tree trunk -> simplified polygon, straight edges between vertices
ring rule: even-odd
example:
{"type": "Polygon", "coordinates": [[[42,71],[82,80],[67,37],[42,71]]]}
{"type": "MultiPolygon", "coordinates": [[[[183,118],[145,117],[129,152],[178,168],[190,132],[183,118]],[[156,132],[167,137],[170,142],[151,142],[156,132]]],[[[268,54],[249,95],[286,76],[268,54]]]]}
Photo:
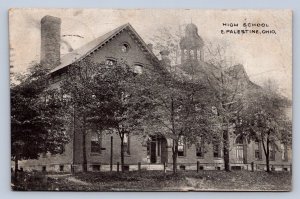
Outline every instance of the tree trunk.
{"type": "Polygon", "coordinates": [[[230,166],[229,159],[230,161],[229,154],[229,141],[228,130],[229,129],[223,131],[223,151],[224,167],[225,171],[229,172],[230,170],[230,166]]]}
{"type": "Polygon", "coordinates": [[[83,122],[83,129],[84,127],[82,134],[82,145],[83,149],[82,147],[83,158],[83,162],[82,166],[83,172],[87,172],[87,161],[86,146],[86,118],[84,115],[83,122]]]}
{"type": "Polygon", "coordinates": [[[266,147],[264,141],[263,137],[264,138],[265,137],[261,136],[262,138],[262,143],[265,156],[266,164],[266,171],[269,172],[270,172],[269,161],[269,140],[267,137],[266,143],[266,147]]]}
{"type": "Polygon", "coordinates": [[[173,174],[177,173],[177,162],[178,148],[178,142],[174,140],[173,141],[173,147],[172,152],[173,152],[172,156],[173,160],[173,174]]]}
{"type": "Polygon", "coordinates": [[[266,156],[266,171],[269,172],[270,172],[269,160],[269,156],[270,155],[266,156]]]}
{"type": "Polygon", "coordinates": [[[269,146],[269,140],[267,139],[266,155],[266,171],[269,172],[270,172],[269,159],[270,155],[269,146]]]}
{"type": "Polygon", "coordinates": [[[121,168],[123,174],[124,172],[124,135],[119,137],[121,138],[121,168]]]}
{"type": "MultiPolygon", "coordinates": [[[[178,147],[178,140],[173,140],[172,156],[173,160],[173,174],[177,173],[177,163],[178,147]]],[[[174,111],[174,101],[172,97],[171,100],[171,117],[172,131],[173,134],[176,135],[175,128],[174,111]]]]}

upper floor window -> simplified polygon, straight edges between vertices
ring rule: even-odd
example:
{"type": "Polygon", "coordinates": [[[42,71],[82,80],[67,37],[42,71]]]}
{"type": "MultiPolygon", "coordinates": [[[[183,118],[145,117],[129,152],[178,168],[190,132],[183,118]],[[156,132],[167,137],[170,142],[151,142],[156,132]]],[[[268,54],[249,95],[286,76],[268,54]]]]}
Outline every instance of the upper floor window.
{"type": "Polygon", "coordinates": [[[106,59],[105,64],[107,66],[112,66],[116,64],[116,60],[112,59],[106,59]]]}
{"type": "Polygon", "coordinates": [[[133,72],[137,74],[142,74],[143,70],[143,66],[138,64],[135,64],[133,67],[133,72]]]}
{"type": "Polygon", "coordinates": [[[124,42],[121,46],[121,51],[124,53],[128,52],[130,48],[129,44],[125,43],[124,42]]]}

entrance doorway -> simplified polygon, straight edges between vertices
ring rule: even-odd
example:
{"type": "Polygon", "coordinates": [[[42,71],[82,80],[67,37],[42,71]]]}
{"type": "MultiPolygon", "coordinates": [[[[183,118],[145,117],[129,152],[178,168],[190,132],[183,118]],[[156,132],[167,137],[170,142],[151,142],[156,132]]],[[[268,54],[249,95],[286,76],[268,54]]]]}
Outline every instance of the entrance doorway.
{"type": "Polygon", "coordinates": [[[151,135],[149,139],[147,145],[147,153],[149,157],[150,161],[150,163],[167,163],[168,161],[168,156],[167,141],[164,136],[158,135],[151,135]]]}

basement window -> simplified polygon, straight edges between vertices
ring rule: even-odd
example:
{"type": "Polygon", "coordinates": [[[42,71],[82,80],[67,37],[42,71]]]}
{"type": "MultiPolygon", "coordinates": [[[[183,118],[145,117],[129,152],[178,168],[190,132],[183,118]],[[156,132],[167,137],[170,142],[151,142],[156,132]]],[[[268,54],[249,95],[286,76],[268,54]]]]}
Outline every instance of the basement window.
{"type": "Polygon", "coordinates": [[[100,171],[100,165],[92,165],[92,170],[95,171],[100,171]]]}

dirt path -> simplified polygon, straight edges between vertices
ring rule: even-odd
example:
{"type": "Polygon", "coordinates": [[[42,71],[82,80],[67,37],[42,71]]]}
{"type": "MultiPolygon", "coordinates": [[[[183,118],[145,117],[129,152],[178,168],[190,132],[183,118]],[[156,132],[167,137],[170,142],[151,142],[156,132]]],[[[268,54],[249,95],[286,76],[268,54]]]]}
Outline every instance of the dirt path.
{"type": "Polygon", "coordinates": [[[73,183],[78,185],[82,185],[86,186],[91,185],[90,183],[80,180],[76,178],[70,174],[59,174],[55,175],[49,175],[47,176],[53,179],[62,179],[73,183]]]}
{"type": "Polygon", "coordinates": [[[84,181],[81,181],[81,180],[74,178],[76,177],[69,177],[65,179],[76,184],[81,185],[88,186],[92,184],[84,181]]]}

